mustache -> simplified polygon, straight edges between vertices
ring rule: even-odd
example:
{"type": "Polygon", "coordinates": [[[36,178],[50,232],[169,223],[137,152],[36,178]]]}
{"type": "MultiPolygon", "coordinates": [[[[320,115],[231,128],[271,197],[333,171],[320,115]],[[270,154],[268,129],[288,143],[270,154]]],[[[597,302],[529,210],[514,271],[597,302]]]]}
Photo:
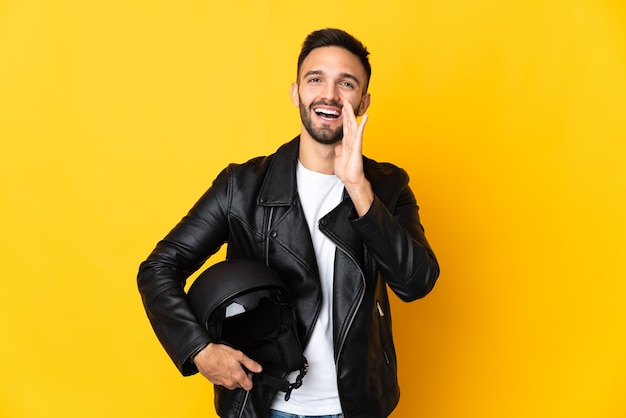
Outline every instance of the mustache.
{"type": "Polygon", "coordinates": [[[313,110],[312,109],[317,106],[325,106],[336,107],[341,109],[343,106],[343,104],[337,101],[333,101],[321,100],[320,101],[314,102],[310,104],[309,109],[313,110]]]}

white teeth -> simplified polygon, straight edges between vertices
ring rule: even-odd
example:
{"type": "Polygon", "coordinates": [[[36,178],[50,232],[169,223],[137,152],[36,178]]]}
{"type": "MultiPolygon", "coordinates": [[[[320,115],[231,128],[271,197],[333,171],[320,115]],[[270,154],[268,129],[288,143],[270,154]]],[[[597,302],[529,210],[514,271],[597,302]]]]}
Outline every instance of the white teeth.
{"type": "Polygon", "coordinates": [[[319,114],[320,113],[328,115],[339,116],[340,114],[341,113],[335,110],[323,109],[315,109],[315,112],[319,114]]]}

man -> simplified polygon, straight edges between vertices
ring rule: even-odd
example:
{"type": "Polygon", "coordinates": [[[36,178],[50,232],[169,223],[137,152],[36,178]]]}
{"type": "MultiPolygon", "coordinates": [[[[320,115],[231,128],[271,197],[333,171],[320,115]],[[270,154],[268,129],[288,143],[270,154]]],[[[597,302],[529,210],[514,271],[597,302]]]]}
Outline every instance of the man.
{"type": "Polygon", "coordinates": [[[215,406],[220,417],[289,417],[296,416],[365,417],[378,418],[388,416],[399,401],[396,359],[392,336],[387,286],[401,299],[408,302],[424,296],[432,290],[440,270],[420,224],[416,202],[405,171],[391,164],[375,162],[362,156],[362,139],[371,95],[367,92],[371,71],[366,47],[348,33],[332,28],[310,33],[299,55],[297,80],[291,87],[291,100],[300,110],[302,125],[300,135],[277,150],[274,154],[227,167],[181,222],[160,242],[139,269],[138,284],[150,321],[163,345],[184,376],[198,371],[215,385],[215,406]],[[187,277],[228,241],[227,258],[262,260],[286,280],[291,291],[298,316],[298,331],[310,368],[302,386],[286,402],[275,390],[252,382],[251,373],[261,373],[261,366],[234,348],[212,342],[190,308],[183,289],[187,277]]]}

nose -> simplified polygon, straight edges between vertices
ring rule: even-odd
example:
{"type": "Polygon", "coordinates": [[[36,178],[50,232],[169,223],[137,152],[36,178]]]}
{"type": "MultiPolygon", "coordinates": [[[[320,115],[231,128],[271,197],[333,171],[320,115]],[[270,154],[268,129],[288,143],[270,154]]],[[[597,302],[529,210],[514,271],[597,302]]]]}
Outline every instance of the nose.
{"type": "Polygon", "coordinates": [[[337,102],[341,103],[342,99],[339,92],[338,86],[334,83],[327,83],[324,88],[323,95],[323,99],[324,99],[330,102],[337,102]]]}

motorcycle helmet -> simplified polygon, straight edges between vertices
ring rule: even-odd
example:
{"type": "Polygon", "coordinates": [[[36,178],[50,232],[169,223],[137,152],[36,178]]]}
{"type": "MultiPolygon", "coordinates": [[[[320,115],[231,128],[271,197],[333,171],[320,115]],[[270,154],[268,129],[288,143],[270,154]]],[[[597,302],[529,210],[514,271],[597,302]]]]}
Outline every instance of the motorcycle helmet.
{"type": "Polygon", "coordinates": [[[285,399],[288,400],[292,390],[300,387],[307,369],[307,365],[296,330],[295,310],[288,290],[279,275],[265,264],[253,260],[233,259],[220,262],[208,268],[198,276],[189,288],[188,297],[191,306],[200,322],[206,327],[212,342],[225,344],[239,350],[263,366],[264,372],[253,376],[256,382],[269,385],[279,390],[286,392],[285,399]],[[294,384],[273,374],[264,373],[268,365],[279,372],[280,376],[296,370],[301,371],[294,384]]]}

